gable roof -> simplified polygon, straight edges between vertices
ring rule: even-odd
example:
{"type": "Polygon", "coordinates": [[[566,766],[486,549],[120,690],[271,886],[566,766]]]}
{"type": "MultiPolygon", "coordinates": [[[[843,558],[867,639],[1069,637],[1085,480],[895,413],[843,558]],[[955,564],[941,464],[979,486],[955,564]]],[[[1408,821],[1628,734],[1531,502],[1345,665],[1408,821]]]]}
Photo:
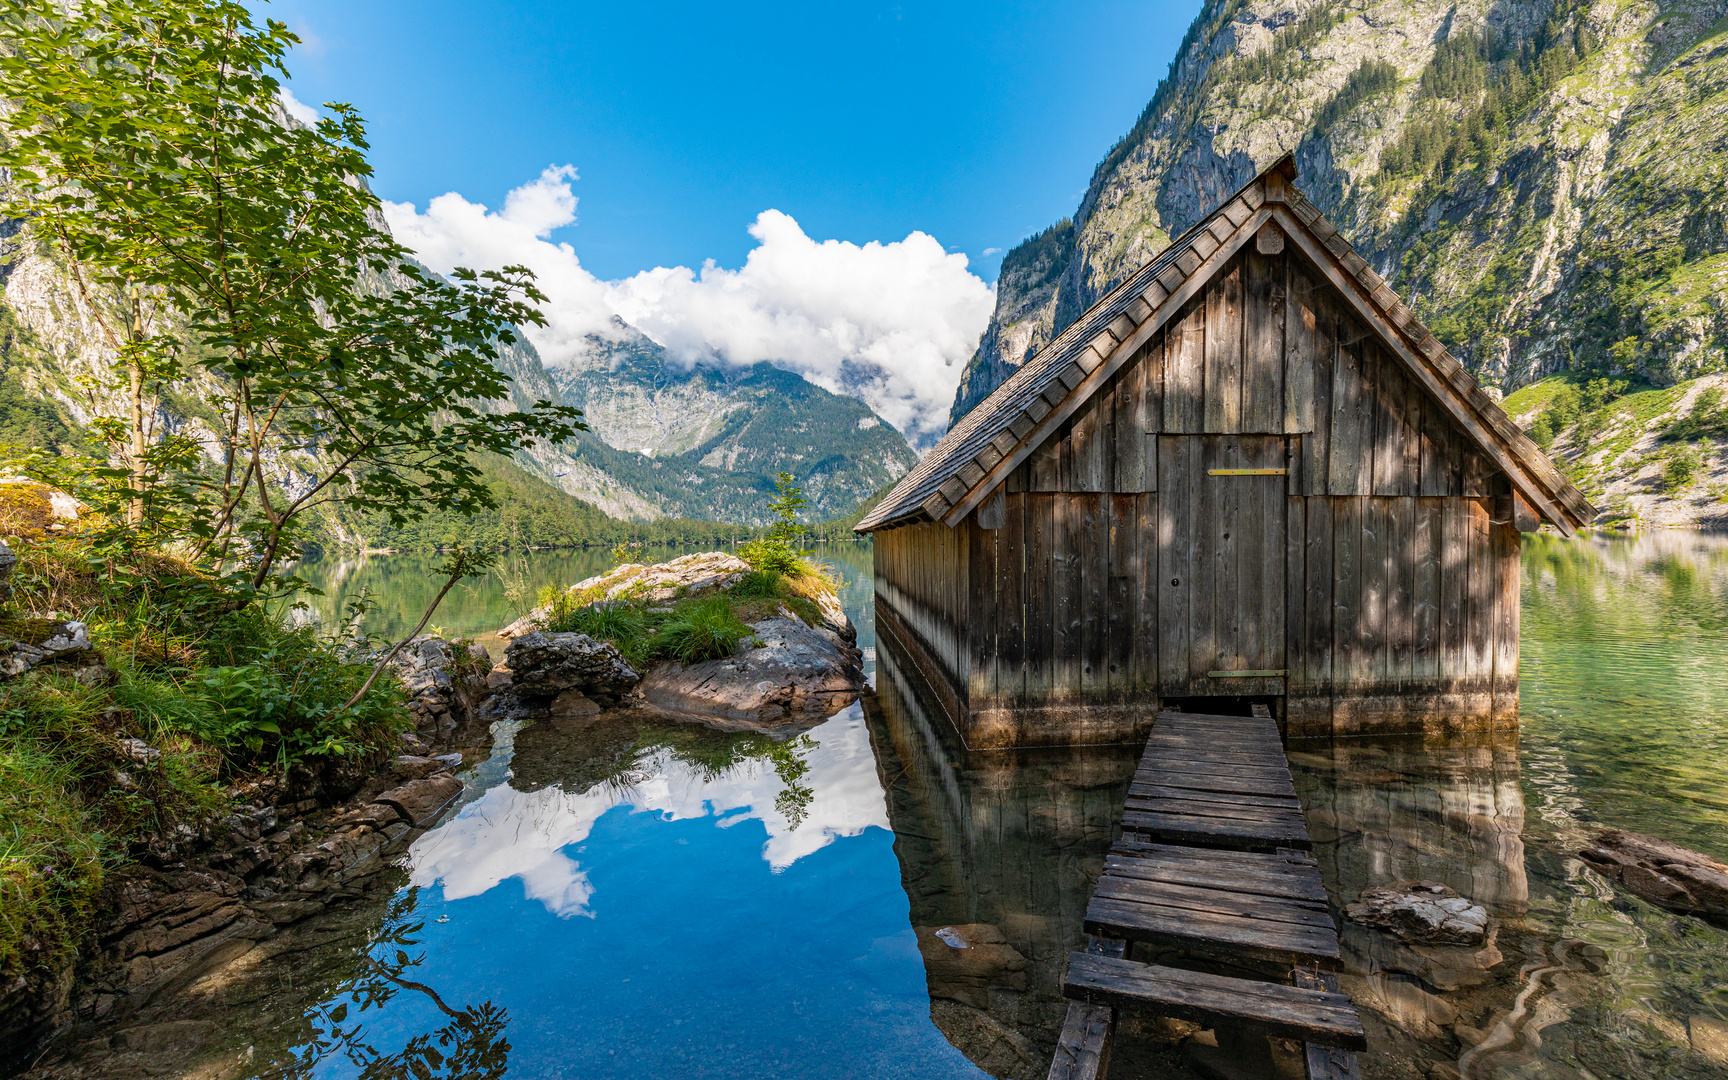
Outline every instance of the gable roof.
{"type": "Polygon", "coordinates": [[[1276,222],[1291,245],[1303,252],[1429,395],[1441,403],[1540,518],[1568,535],[1594,518],[1597,512],[1336,230],[1294,185],[1294,159],[1285,155],[1108,293],[963,417],[855,528],[862,533],[931,519],[955,527],[1203,288],[1265,223],[1276,222]]]}

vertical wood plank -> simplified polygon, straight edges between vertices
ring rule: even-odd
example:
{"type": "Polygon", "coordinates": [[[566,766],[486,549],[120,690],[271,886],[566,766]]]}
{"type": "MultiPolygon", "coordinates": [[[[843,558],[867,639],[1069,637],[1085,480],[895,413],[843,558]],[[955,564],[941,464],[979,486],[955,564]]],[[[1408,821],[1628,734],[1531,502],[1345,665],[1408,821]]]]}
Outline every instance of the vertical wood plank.
{"type": "Polygon", "coordinates": [[[1118,493],[1134,493],[1146,490],[1145,472],[1145,403],[1143,382],[1146,365],[1144,348],[1138,357],[1125,366],[1112,381],[1112,425],[1113,475],[1108,490],[1118,493]]]}
{"type": "Polygon", "coordinates": [[[1108,443],[1110,427],[1109,412],[1111,405],[1110,394],[1098,393],[1085,402],[1076,413],[1072,427],[1073,466],[1072,491],[1095,493],[1107,490],[1111,462],[1108,443]]]}
{"type": "Polygon", "coordinates": [[[1203,384],[1204,406],[1204,431],[1214,433],[1241,432],[1243,370],[1242,349],[1242,262],[1238,258],[1213,280],[1206,289],[1206,331],[1203,384]]]}
{"type": "Polygon", "coordinates": [[[1077,495],[1075,502],[1078,519],[1078,556],[1080,564],[1080,586],[1078,596],[1077,632],[1080,640],[1080,697],[1088,703],[1104,704],[1108,699],[1110,583],[1109,578],[1109,495],[1077,495]]]}
{"type": "Polygon", "coordinates": [[[1413,579],[1413,649],[1411,675],[1413,681],[1431,689],[1440,676],[1441,631],[1440,625],[1443,529],[1443,503],[1440,499],[1423,498],[1416,500],[1414,534],[1412,539],[1413,579]]]}
{"type": "Polygon", "coordinates": [[[1192,441],[1196,444],[1189,452],[1190,511],[1192,515],[1192,538],[1191,573],[1193,577],[1188,629],[1189,661],[1188,681],[1193,688],[1210,687],[1206,672],[1220,667],[1219,610],[1224,603],[1219,594],[1227,585],[1219,580],[1228,555],[1220,536],[1223,531],[1219,521],[1219,493],[1215,490],[1217,478],[1208,475],[1208,468],[1222,467],[1221,439],[1210,436],[1192,441]]]}
{"type": "Polygon", "coordinates": [[[1367,499],[1351,497],[1335,497],[1330,500],[1333,511],[1332,531],[1333,567],[1332,651],[1332,682],[1335,697],[1360,692],[1366,667],[1360,645],[1362,633],[1363,603],[1364,508],[1367,499]]]}
{"type": "Polygon", "coordinates": [[[1284,590],[1284,663],[1277,665],[1287,668],[1287,690],[1292,696],[1303,691],[1309,686],[1307,671],[1308,649],[1306,604],[1307,594],[1306,571],[1306,524],[1305,501],[1300,495],[1286,495],[1284,530],[1285,547],[1284,590]]]}
{"type": "Polygon", "coordinates": [[[1057,494],[1055,498],[1053,541],[1055,566],[1054,629],[1053,700],[1071,702],[1078,700],[1081,685],[1082,623],[1084,608],[1082,601],[1082,499],[1074,494],[1057,494]]]}
{"type": "Polygon", "coordinates": [[[1188,633],[1193,537],[1188,461],[1194,439],[1167,436],[1158,440],[1159,491],[1157,504],[1158,564],[1158,680],[1162,692],[1181,695],[1187,688],[1190,664],[1188,633]]]}
{"type": "Polygon", "coordinates": [[[1055,506],[1059,495],[1040,495],[1028,498],[1026,524],[1028,555],[1024,569],[1027,598],[1024,671],[1025,701],[1034,705],[1041,703],[1050,692],[1053,684],[1054,622],[1054,596],[1056,589],[1056,564],[1054,556],[1055,506]]]}
{"type": "Polygon", "coordinates": [[[1142,389],[1141,414],[1144,433],[1155,433],[1163,428],[1164,419],[1163,406],[1167,348],[1170,337],[1170,325],[1158,331],[1148,344],[1141,362],[1143,369],[1141,380],[1142,389]]]}
{"type": "Polygon", "coordinates": [[[1026,517],[1027,495],[1017,493],[1007,496],[1003,528],[999,530],[998,585],[998,653],[996,684],[998,702],[1004,707],[1012,707],[1024,700],[1025,618],[1026,605],[1024,563],[1027,554],[1026,517]]]}
{"type": "Polygon", "coordinates": [[[1163,394],[1163,431],[1167,433],[1194,433],[1203,430],[1203,379],[1205,362],[1207,303],[1202,295],[1190,301],[1180,318],[1168,325],[1163,394]]]}
{"type": "MultiPolygon", "coordinates": [[[[1401,403],[1400,416],[1403,438],[1404,461],[1402,466],[1403,482],[1400,494],[1413,496],[1421,494],[1422,434],[1426,394],[1407,373],[1401,373],[1406,390],[1401,403]]],[[[1397,364],[1396,358],[1385,352],[1388,364],[1397,364]]]]}
{"type": "MultiPolygon", "coordinates": [[[[1136,527],[1136,553],[1133,573],[1136,580],[1136,618],[1133,637],[1134,666],[1132,692],[1137,701],[1156,696],[1159,683],[1159,603],[1162,596],[1158,555],[1158,495],[1144,494],[1135,498],[1136,527]]],[[[1148,436],[1148,445],[1155,446],[1155,436],[1148,436]]]]}
{"type": "Polygon", "coordinates": [[[1371,469],[1365,466],[1365,459],[1372,449],[1373,421],[1361,336],[1351,330],[1352,340],[1345,340],[1346,326],[1354,320],[1344,319],[1339,322],[1339,343],[1335,354],[1328,492],[1342,496],[1370,494],[1371,469]]]}
{"type": "Polygon", "coordinates": [[[1404,434],[1401,420],[1402,404],[1406,389],[1401,373],[1380,348],[1374,346],[1364,349],[1364,368],[1372,367],[1374,437],[1371,458],[1373,473],[1371,492],[1379,496],[1403,495],[1404,434]]]}
{"type": "Polygon", "coordinates": [[[1466,600],[1469,569],[1467,515],[1466,505],[1462,499],[1450,498],[1442,503],[1441,521],[1440,600],[1440,677],[1449,685],[1465,677],[1469,667],[1466,646],[1466,600]]]}
{"type": "Polygon", "coordinates": [[[967,572],[971,593],[964,630],[968,638],[968,708],[974,711],[998,706],[996,679],[999,650],[997,636],[999,626],[998,595],[999,576],[997,565],[999,529],[987,530],[981,527],[972,515],[955,531],[964,530],[970,550],[967,572]]]}
{"type": "MultiPolygon", "coordinates": [[[[1312,370],[1311,376],[1313,399],[1310,417],[1312,434],[1303,437],[1302,492],[1311,495],[1324,495],[1330,492],[1330,465],[1333,435],[1333,402],[1337,347],[1337,319],[1335,309],[1307,276],[1303,274],[1301,279],[1307,291],[1303,303],[1305,334],[1311,319],[1312,343],[1305,347],[1312,370]]],[[[1287,372],[1297,361],[1293,358],[1287,362],[1287,372]]]]}
{"type": "Polygon", "coordinates": [[[1312,280],[1290,258],[1283,261],[1287,276],[1286,293],[1283,416],[1283,431],[1290,434],[1311,433],[1316,431],[1315,358],[1318,329],[1312,280]]]}
{"type": "Polygon", "coordinates": [[[1283,421],[1286,299],[1285,294],[1285,254],[1266,256],[1250,250],[1245,256],[1244,297],[1244,344],[1242,392],[1242,430],[1247,432],[1272,433],[1285,431],[1283,421]]]}
{"type": "Polygon", "coordinates": [[[1390,529],[1390,500],[1370,497],[1362,501],[1361,599],[1360,616],[1356,624],[1358,646],[1353,681],[1358,692],[1384,686],[1388,675],[1389,641],[1387,614],[1392,574],[1388,544],[1390,529]]]}
{"type": "MultiPolygon", "coordinates": [[[[1109,591],[1107,628],[1107,699],[1113,704],[1127,704],[1133,699],[1135,643],[1138,601],[1141,590],[1139,575],[1143,568],[1139,556],[1138,496],[1134,494],[1114,494],[1109,497],[1108,544],[1109,591]]],[[[1136,441],[1144,444],[1144,432],[1135,431],[1136,441]]]]}
{"type": "Polygon", "coordinates": [[[1513,524],[1493,526],[1493,553],[1497,590],[1497,612],[1495,632],[1494,687],[1494,715],[1496,720],[1509,720],[1517,715],[1519,704],[1519,657],[1521,561],[1520,557],[1521,535],[1513,524]]]}
{"type": "Polygon", "coordinates": [[[1482,501],[1470,500],[1464,504],[1467,515],[1469,568],[1468,575],[1469,583],[1466,598],[1466,618],[1467,675],[1482,688],[1490,687],[1493,673],[1493,648],[1495,603],[1495,590],[1490,515],[1482,501]]]}
{"type": "Polygon", "coordinates": [[[1063,435],[1059,429],[1032,451],[1028,458],[1029,478],[1028,490],[1036,492],[1054,492],[1060,490],[1060,458],[1063,435]]]}
{"type": "Polygon", "coordinates": [[[1401,496],[1386,501],[1387,515],[1386,569],[1388,581],[1386,625],[1388,649],[1387,686],[1407,687],[1412,680],[1416,632],[1415,627],[1415,496],[1401,496]]]}
{"type": "Polygon", "coordinates": [[[1306,530],[1304,579],[1307,656],[1304,665],[1310,694],[1324,693],[1330,697],[1333,684],[1334,641],[1333,637],[1335,565],[1333,546],[1333,519],[1336,500],[1322,496],[1303,499],[1306,530]]]}

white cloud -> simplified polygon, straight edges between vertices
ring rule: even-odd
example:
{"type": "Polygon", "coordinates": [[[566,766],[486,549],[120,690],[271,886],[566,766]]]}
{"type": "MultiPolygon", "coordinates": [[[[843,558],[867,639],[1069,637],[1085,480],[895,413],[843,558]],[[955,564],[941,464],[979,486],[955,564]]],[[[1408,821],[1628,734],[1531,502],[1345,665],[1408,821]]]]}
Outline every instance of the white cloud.
{"type": "Polygon", "coordinates": [[[412,885],[442,885],[445,898],[453,900],[482,894],[510,879],[521,880],[526,895],[560,917],[592,916],[590,903],[595,891],[577,855],[600,817],[617,806],[658,814],[663,820],[711,819],[721,829],[751,819],[761,820],[767,836],[760,855],[776,872],[844,837],[857,836],[869,827],[889,828],[885,802],[877,781],[861,707],[855,703],[809,733],[816,746],[806,757],[809,770],[801,780],[814,794],[796,826],[775,805],[786,785],[762,762],[745,762],[718,776],[708,776],[662,749],[640,764],[636,780],[625,788],[603,783],[576,794],[551,785],[525,794],[505,783],[495,786],[413,843],[408,854],[412,885]]]}
{"type": "Polygon", "coordinates": [[[1003,249],[999,247],[988,247],[983,250],[982,255],[987,257],[993,255],[1001,253],[1003,249]]]}
{"type": "Polygon", "coordinates": [[[994,306],[994,288],[969,272],[965,255],[946,253],[934,238],[920,231],[888,244],[812,240],[787,213],[767,209],[748,229],[758,243],[736,271],[708,262],[700,269],[657,267],[617,281],[602,281],[583,268],[571,244],[551,241],[552,232],[576,221],[575,168],[550,166],[535,181],[511,191],[499,213],[452,193],[436,197],[422,214],[411,204],[385,203],[385,215],[397,237],[440,273],[460,265],[486,270],[519,263],[534,270],[547,296],[548,327],[531,329],[528,335],[549,365],[582,363],[589,335],[607,335],[613,313],[641,329],[686,363],[713,360],[742,366],[768,360],[830,390],[858,396],[913,439],[924,442],[942,430],[962,367],[975,348],[994,306]]]}
{"type": "Polygon", "coordinates": [[[318,122],[320,115],[317,109],[298,100],[287,85],[280,85],[278,89],[279,98],[286,112],[295,119],[308,126],[314,126],[318,122]]]}

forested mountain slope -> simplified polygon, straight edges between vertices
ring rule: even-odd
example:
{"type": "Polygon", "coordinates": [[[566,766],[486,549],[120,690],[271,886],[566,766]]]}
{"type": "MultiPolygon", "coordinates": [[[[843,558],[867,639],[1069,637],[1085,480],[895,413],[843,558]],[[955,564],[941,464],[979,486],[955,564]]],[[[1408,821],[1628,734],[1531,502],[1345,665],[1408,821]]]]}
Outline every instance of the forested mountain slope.
{"type": "Polygon", "coordinates": [[[1099,165],[1075,215],[1012,250],[1003,262],[995,316],[964,376],[952,413],[958,418],[1090,304],[1279,154],[1296,152],[1299,184],[1485,385],[1509,392],[1559,370],[1664,386],[1724,368],[1728,342],[1728,0],[1659,3],[1648,0],[1396,0],[1362,3],[1345,0],[1208,0],[1145,113],[1099,165]]]}

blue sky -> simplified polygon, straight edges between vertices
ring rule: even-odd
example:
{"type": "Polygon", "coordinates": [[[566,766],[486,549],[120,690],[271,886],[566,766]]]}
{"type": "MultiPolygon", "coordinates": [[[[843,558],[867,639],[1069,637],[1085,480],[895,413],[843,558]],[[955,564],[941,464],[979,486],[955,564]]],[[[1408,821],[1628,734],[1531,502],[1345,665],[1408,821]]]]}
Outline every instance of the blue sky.
{"type": "Polygon", "coordinates": [[[783,210],[815,240],[892,241],[921,229],[971,259],[971,271],[993,281],[1003,249],[1075,209],[1094,165],[1148,102],[1199,2],[958,3],[941,5],[641,3],[452,3],[441,0],[281,0],[260,7],[307,39],[291,63],[294,93],[303,101],[350,100],[370,121],[377,191],[387,199],[420,205],[449,190],[492,208],[548,165],[576,165],[579,223],[556,230],[595,275],[612,280],[656,266],[739,265],[756,243],[745,229],[765,209],[783,210]]]}

